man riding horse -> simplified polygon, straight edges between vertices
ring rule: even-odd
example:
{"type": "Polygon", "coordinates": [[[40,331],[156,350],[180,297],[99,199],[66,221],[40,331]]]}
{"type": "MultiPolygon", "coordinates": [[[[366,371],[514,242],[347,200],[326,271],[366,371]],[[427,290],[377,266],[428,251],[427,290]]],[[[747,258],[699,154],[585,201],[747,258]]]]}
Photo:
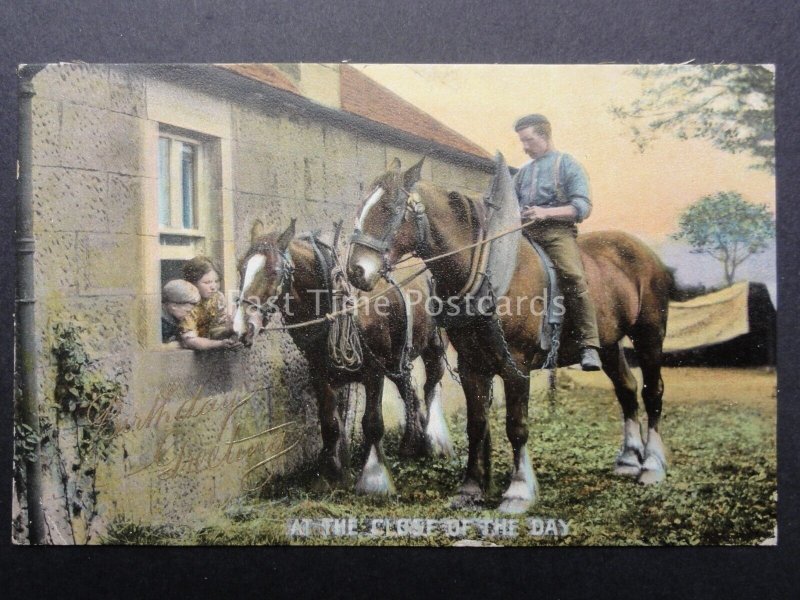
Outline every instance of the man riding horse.
{"type": "Polygon", "coordinates": [[[547,252],[554,264],[560,289],[564,295],[565,307],[574,325],[574,336],[581,349],[580,362],[583,370],[598,370],[602,367],[598,351],[600,346],[595,309],[589,294],[582,262],[576,240],[578,224],[592,212],[588,180],[585,171],[571,155],[556,151],[552,139],[551,126],[547,118],[537,113],[521,117],[514,126],[524,150],[531,160],[522,166],[514,178],[514,187],[520,204],[522,220],[531,223],[524,230],[525,236],[537,243],[547,252]]]}

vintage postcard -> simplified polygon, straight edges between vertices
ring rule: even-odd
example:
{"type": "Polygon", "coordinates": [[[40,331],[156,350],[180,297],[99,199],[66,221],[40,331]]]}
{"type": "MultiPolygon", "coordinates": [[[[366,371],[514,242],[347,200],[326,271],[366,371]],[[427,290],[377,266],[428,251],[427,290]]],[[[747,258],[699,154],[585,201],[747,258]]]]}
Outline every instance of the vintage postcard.
{"type": "Polygon", "coordinates": [[[21,65],[14,457],[12,536],[15,544],[496,546],[777,545],[775,151],[773,66],[738,64],[639,65],[217,64],[59,64],[21,65]]]}

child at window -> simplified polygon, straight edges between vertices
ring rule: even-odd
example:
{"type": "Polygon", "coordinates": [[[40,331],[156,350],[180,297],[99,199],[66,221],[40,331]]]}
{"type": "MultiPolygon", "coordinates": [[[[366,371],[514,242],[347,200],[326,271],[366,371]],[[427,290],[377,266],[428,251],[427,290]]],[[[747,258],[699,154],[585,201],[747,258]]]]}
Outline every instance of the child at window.
{"type": "Polygon", "coordinates": [[[206,257],[198,256],[184,264],[183,269],[184,278],[197,287],[201,300],[181,322],[181,340],[184,347],[196,350],[208,350],[222,348],[238,348],[242,344],[235,339],[233,330],[224,295],[219,289],[220,284],[219,271],[212,261],[206,257]]]}
{"type": "Polygon", "coordinates": [[[194,308],[201,300],[200,293],[194,285],[185,280],[175,279],[166,283],[162,289],[162,308],[161,321],[162,343],[177,345],[181,338],[180,323],[194,308]]]}

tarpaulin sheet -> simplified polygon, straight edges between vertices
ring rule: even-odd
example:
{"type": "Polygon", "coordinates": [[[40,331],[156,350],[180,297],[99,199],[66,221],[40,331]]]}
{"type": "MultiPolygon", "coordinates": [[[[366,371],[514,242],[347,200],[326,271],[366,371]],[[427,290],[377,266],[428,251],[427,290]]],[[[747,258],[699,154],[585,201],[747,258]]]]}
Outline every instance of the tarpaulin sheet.
{"type": "MultiPolygon", "coordinates": [[[[667,353],[714,345],[727,341],[749,332],[748,305],[748,296],[749,286],[748,282],[739,282],[730,287],[683,302],[670,302],[667,329],[663,350],[667,353]]],[[[626,345],[631,346],[627,339],[626,345]]]]}

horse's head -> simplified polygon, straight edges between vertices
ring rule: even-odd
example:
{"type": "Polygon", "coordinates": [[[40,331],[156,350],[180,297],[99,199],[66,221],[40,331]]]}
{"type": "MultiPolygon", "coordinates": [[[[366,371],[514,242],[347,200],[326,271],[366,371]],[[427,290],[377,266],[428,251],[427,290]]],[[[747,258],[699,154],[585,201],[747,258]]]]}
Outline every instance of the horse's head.
{"type": "Polygon", "coordinates": [[[366,199],[360,208],[354,233],[352,237],[347,266],[348,277],[351,283],[362,290],[371,291],[382,274],[401,256],[415,249],[416,243],[416,234],[412,219],[406,218],[413,209],[409,204],[412,187],[419,181],[424,158],[405,172],[401,171],[400,161],[395,157],[388,171],[375,180],[366,199]]]}
{"type": "Polygon", "coordinates": [[[257,220],[251,230],[251,247],[239,264],[241,286],[237,308],[234,319],[234,330],[242,343],[246,346],[251,346],[254,338],[264,327],[265,318],[277,310],[284,295],[290,291],[292,284],[292,262],[288,252],[288,247],[295,234],[295,219],[282,234],[263,234],[263,224],[257,220]]]}

